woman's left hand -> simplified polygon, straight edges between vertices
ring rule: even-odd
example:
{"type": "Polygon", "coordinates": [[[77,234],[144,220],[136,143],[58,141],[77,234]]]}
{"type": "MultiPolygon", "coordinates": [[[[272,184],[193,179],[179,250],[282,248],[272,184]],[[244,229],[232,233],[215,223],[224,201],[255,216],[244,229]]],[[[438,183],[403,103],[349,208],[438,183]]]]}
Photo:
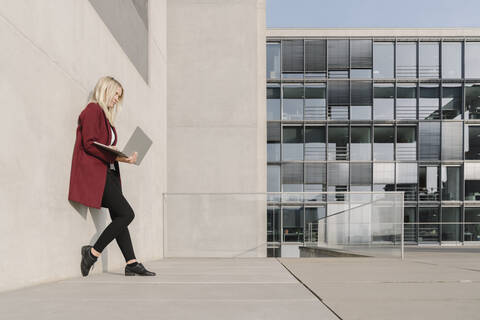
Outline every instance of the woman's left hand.
{"type": "Polygon", "coordinates": [[[136,152],[134,152],[133,155],[127,158],[125,157],[120,157],[120,156],[116,158],[116,161],[128,163],[132,164],[136,163],[138,153],[136,152]]]}

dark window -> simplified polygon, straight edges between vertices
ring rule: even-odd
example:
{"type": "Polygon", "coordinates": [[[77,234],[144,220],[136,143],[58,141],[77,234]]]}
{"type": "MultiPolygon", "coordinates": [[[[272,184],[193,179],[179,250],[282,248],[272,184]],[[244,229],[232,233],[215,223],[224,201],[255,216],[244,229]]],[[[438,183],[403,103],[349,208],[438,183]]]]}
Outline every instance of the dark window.
{"type": "Polygon", "coordinates": [[[328,40],[328,69],[349,69],[349,40],[328,40]]]}
{"type": "Polygon", "coordinates": [[[465,201],[480,201],[480,163],[465,163],[464,166],[465,193],[465,201]]]}
{"type": "Polygon", "coordinates": [[[326,40],[305,40],[305,71],[314,73],[319,72],[325,72],[326,68],[326,40]]]}
{"type": "Polygon", "coordinates": [[[371,118],[372,94],[372,81],[351,81],[351,111],[350,116],[351,120],[370,120],[371,118]]]}
{"type": "Polygon", "coordinates": [[[419,166],[419,201],[439,201],[438,182],[438,166],[419,166]]]}
{"type": "Polygon", "coordinates": [[[419,122],[419,160],[440,160],[440,122],[419,122]]]}
{"type": "Polygon", "coordinates": [[[348,127],[328,127],[328,160],[348,160],[348,139],[349,141],[348,132],[348,127]]]}
{"type": "Polygon", "coordinates": [[[304,212],[303,207],[283,207],[283,242],[303,242],[304,224],[304,212]]]}
{"type": "Polygon", "coordinates": [[[350,40],[351,56],[351,68],[372,68],[372,40],[350,40]]]}
{"type": "Polygon", "coordinates": [[[460,172],[461,166],[442,166],[441,178],[442,192],[442,201],[457,200],[461,200],[461,183],[460,172]]]}
{"type": "Polygon", "coordinates": [[[291,160],[303,160],[304,151],[303,148],[303,127],[297,126],[290,126],[286,127],[283,127],[283,139],[282,156],[282,160],[286,161],[291,160]]]}
{"type": "Polygon", "coordinates": [[[440,230],[438,222],[440,221],[439,216],[439,208],[419,208],[419,222],[421,223],[419,226],[419,242],[439,242],[439,232],[440,230]]]}
{"type": "Polygon", "coordinates": [[[322,163],[305,163],[305,191],[325,191],[326,177],[326,164],[322,163]]]}
{"type": "Polygon", "coordinates": [[[374,120],[394,120],[394,83],[375,83],[374,86],[374,104],[373,102],[374,110],[374,120]]]}
{"type": "Polygon", "coordinates": [[[393,160],[394,154],[394,127],[374,127],[374,160],[393,160]]]}
{"type": "Polygon", "coordinates": [[[468,126],[468,140],[465,141],[465,158],[468,159],[480,159],[480,126],[468,126]]]}
{"type": "Polygon", "coordinates": [[[465,119],[480,119],[480,83],[476,83],[474,84],[465,84],[465,119]]]}
{"type": "Polygon", "coordinates": [[[371,160],[371,127],[351,127],[351,136],[350,159],[352,160],[371,160]]]}
{"type": "Polygon", "coordinates": [[[325,131],[325,127],[321,126],[306,126],[305,129],[305,160],[325,160],[326,148],[325,131]]]}
{"type": "Polygon", "coordinates": [[[326,89],[324,84],[317,85],[305,85],[305,105],[304,116],[305,120],[324,120],[326,116],[326,89]]]}
{"type": "Polygon", "coordinates": [[[304,69],[304,47],[303,40],[283,40],[282,43],[282,72],[299,72],[303,73],[304,69]]]}
{"type": "Polygon", "coordinates": [[[465,220],[464,237],[464,241],[480,241],[480,208],[465,208],[465,220]]]}
{"type": "Polygon", "coordinates": [[[303,192],[303,163],[284,163],[282,166],[282,184],[283,192],[303,192]]]}
{"type": "Polygon", "coordinates": [[[328,105],[349,105],[350,101],[349,92],[349,80],[336,80],[334,81],[328,81],[328,105]]]}

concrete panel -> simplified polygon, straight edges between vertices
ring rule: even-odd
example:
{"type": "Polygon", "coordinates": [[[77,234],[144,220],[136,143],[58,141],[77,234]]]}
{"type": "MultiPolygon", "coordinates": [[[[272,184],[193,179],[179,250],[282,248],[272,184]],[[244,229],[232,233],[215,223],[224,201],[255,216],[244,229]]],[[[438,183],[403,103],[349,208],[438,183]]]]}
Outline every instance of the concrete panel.
{"type": "MultiPolygon", "coordinates": [[[[168,56],[168,168],[167,189],[169,193],[241,193],[266,192],[265,45],[265,4],[263,0],[232,1],[206,0],[170,0],[168,4],[168,36],[167,40],[168,56]]],[[[221,216],[221,211],[214,210],[203,216],[204,221],[218,220],[218,224],[202,224],[202,230],[198,229],[199,225],[184,217],[180,207],[174,210],[169,207],[169,217],[183,219],[183,233],[188,235],[202,232],[201,236],[185,239],[179,236],[168,241],[169,256],[232,256],[232,252],[237,253],[263,247],[266,239],[265,216],[266,203],[242,217],[242,205],[238,205],[229,209],[229,216],[237,218],[230,221],[221,216]]],[[[196,197],[191,197],[185,205],[195,213],[196,197]]],[[[178,229],[169,224],[179,222],[167,220],[166,229],[178,229]]],[[[212,208],[222,204],[209,203],[212,208]]]]}
{"type": "MultiPolygon", "coordinates": [[[[85,106],[90,92],[100,76],[111,74],[121,81],[125,89],[125,101],[124,108],[118,119],[119,145],[123,146],[136,125],[140,125],[154,140],[154,145],[140,167],[121,164],[124,193],[135,211],[136,217],[130,228],[136,254],[140,261],[163,257],[162,194],[165,190],[166,108],[166,75],[165,46],[162,51],[156,45],[151,49],[152,67],[158,71],[147,85],[89,3],[85,1],[2,1],[0,9],[0,40],[8,45],[0,53],[0,69],[3,75],[0,81],[0,100],[3,116],[0,122],[0,132],[9,155],[0,159],[0,211],[6,214],[0,225],[0,254],[5,257],[0,264],[0,291],[71,277],[79,275],[80,246],[94,241],[109,221],[106,210],[92,210],[89,215],[87,208],[71,204],[67,200],[71,161],[78,115],[85,106]]],[[[124,266],[124,260],[115,242],[111,243],[96,266],[94,273],[124,266]]],[[[164,7],[151,15],[165,22],[165,1],[164,7]]],[[[166,34],[166,24],[156,24],[155,35],[166,34]]]]}

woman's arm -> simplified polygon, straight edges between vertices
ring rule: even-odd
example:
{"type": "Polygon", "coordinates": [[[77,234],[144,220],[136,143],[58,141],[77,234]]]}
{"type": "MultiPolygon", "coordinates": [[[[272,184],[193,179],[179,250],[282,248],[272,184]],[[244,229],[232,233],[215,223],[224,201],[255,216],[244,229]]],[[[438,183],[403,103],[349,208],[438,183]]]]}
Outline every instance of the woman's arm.
{"type": "Polygon", "coordinates": [[[92,106],[87,106],[80,117],[81,125],[82,141],[85,151],[89,154],[107,163],[113,163],[116,158],[115,154],[101,149],[94,145],[94,141],[100,142],[99,138],[101,135],[102,125],[101,121],[104,121],[101,109],[96,108],[92,106]]]}

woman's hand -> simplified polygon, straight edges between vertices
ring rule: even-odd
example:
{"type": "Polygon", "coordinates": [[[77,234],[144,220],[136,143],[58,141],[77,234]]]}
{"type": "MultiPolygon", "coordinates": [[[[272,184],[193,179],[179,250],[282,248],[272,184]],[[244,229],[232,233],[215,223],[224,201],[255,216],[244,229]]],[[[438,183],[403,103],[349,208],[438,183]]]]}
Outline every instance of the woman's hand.
{"type": "Polygon", "coordinates": [[[132,164],[136,163],[138,153],[136,152],[134,152],[133,155],[127,158],[126,157],[122,157],[118,156],[116,159],[116,161],[128,163],[132,164]]]}

